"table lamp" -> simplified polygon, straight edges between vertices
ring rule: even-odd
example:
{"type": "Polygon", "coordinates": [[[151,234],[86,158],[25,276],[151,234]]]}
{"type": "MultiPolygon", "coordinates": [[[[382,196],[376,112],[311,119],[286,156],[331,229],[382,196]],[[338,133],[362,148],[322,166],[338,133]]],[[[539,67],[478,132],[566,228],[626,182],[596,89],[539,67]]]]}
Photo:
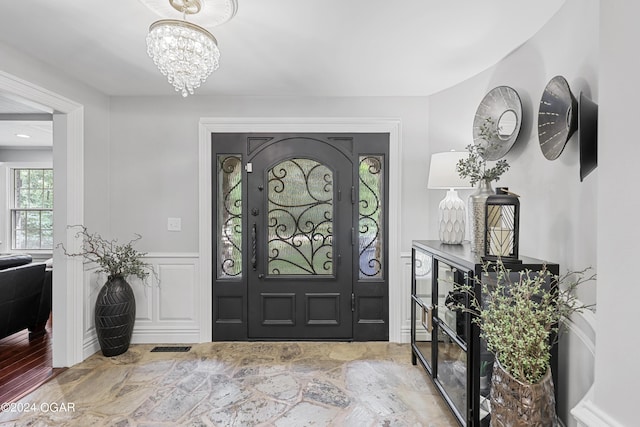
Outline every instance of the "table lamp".
{"type": "Polygon", "coordinates": [[[464,239],[465,232],[466,207],[464,202],[458,195],[456,189],[471,188],[467,182],[459,176],[456,167],[458,161],[467,157],[469,152],[462,152],[451,151],[447,152],[435,153],[431,157],[428,182],[428,189],[448,189],[445,197],[439,204],[439,237],[442,242],[446,244],[461,244],[464,239]]]}

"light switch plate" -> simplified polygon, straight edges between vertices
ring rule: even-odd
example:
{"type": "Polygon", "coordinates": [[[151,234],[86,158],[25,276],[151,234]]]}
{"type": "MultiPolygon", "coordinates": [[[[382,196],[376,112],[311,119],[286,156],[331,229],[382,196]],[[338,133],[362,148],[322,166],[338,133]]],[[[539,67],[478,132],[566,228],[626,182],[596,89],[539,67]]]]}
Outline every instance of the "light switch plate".
{"type": "Polygon", "coordinates": [[[170,231],[181,231],[181,218],[168,218],[167,225],[167,230],[170,231]]]}

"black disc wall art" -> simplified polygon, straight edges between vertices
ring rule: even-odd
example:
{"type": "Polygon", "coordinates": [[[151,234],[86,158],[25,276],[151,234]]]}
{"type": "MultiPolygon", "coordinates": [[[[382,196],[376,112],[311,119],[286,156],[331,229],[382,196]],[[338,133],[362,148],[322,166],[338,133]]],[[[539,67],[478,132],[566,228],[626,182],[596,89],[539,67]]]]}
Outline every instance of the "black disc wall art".
{"type": "Polygon", "coordinates": [[[577,114],[577,101],[571,92],[567,81],[561,76],[556,76],[546,86],[540,102],[538,117],[538,137],[540,146],[544,156],[550,160],[554,160],[559,157],[569,139],[576,130],[578,125],[577,114]]]}
{"type": "Polygon", "coordinates": [[[579,128],[580,154],[580,180],[583,181],[585,177],[597,167],[597,155],[598,143],[597,139],[598,125],[598,105],[587,97],[581,91],[579,99],[579,111],[578,116],[579,128]]]}
{"type": "Polygon", "coordinates": [[[473,123],[473,134],[474,144],[478,145],[483,148],[483,158],[487,160],[498,160],[508,152],[514,144],[520,131],[522,115],[522,105],[518,93],[509,86],[499,86],[488,92],[478,106],[473,123]]]}

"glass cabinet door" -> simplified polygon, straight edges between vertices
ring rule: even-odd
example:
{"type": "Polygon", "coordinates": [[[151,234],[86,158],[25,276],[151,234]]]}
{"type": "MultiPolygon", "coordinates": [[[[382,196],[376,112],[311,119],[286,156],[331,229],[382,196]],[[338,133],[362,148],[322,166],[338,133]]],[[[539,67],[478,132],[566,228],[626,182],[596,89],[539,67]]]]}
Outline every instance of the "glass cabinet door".
{"type": "Polygon", "coordinates": [[[413,318],[415,322],[413,326],[414,330],[414,344],[421,355],[422,361],[429,372],[432,372],[433,361],[432,360],[432,316],[433,305],[432,290],[432,265],[433,259],[431,255],[414,248],[413,267],[413,273],[415,290],[414,297],[412,301],[413,318]]]}
{"type": "Polygon", "coordinates": [[[459,306],[468,307],[468,295],[460,289],[466,284],[467,277],[466,272],[437,258],[434,267],[436,276],[435,283],[437,290],[437,308],[434,323],[436,327],[437,344],[435,348],[436,380],[443,390],[461,423],[466,424],[470,378],[468,344],[468,339],[470,331],[467,312],[459,306]]]}
{"type": "Polygon", "coordinates": [[[416,288],[415,293],[417,297],[429,304],[432,304],[432,276],[431,272],[433,259],[431,255],[416,249],[414,256],[414,266],[413,264],[416,288]]]}
{"type": "Polygon", "coordinates": [[[438,290],[437,307],[437,315],[440,324],[443,324],[448,333],[461,341],[466,345],[468,336],[466,317],[469,315],[459,308],[461,305],[468,308],[468,297],[466,293],[462,292],[461,288],[465,283],[465,278],[463,273],[456,268],[442,262],[437,262],[438,267],[437,286],[438,290]]]}
{"type": "Polygon", "coordinates": [[[467,352],[446,333],[439,327],[438,332],[437,359],[437,380],[444,389],[450,400],[457,410],[458,417],[462,419],[466,419],[467,397],[468,371],[467,372],[468,363],[467,352]]]}

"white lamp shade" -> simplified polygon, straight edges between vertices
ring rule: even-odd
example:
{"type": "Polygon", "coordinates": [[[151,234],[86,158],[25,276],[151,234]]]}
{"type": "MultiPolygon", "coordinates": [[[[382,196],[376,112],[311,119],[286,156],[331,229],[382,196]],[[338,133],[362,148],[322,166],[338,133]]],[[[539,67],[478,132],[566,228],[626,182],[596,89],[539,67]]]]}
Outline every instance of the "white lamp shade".
{"type": "Polygon", "coordinates": [[[433,153],[431,158],[428,181],[428,189],[472,188],[467,181],[460,177],[456,169],[456,166],[459,160],[464,159],[468,156],[468,152],[464,152],[448,151],[450,152],[433,153]]]}

